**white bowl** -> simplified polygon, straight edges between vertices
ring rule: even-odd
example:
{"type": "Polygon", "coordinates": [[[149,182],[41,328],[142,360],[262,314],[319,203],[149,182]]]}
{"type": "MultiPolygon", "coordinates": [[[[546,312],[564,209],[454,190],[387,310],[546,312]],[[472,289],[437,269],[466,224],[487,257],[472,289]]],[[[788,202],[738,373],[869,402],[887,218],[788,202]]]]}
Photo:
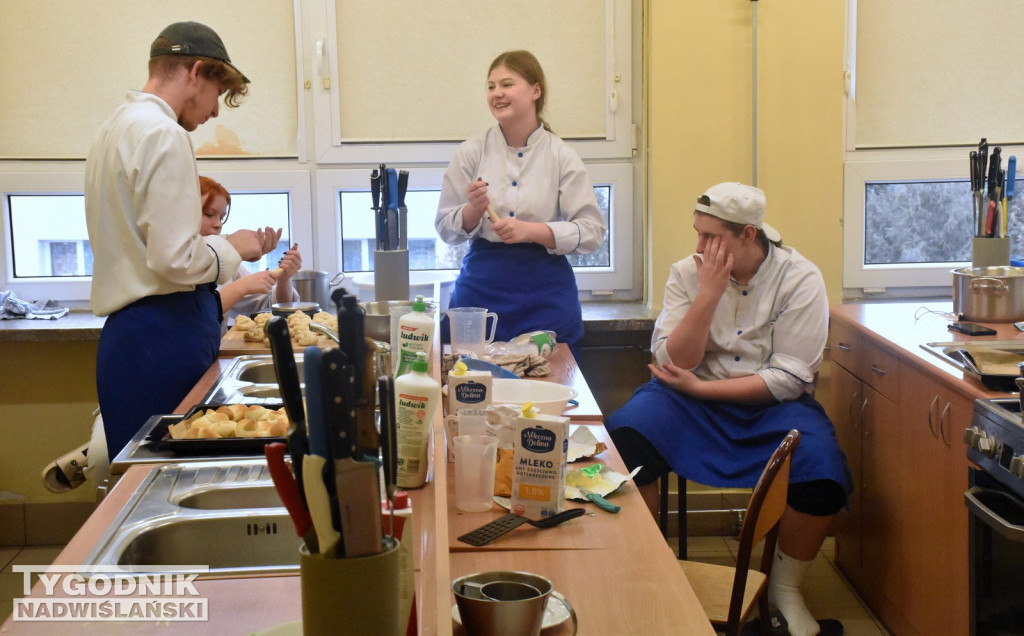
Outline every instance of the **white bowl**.
{"type": "Polygon", "coordinates": [[[557,415],[561,415],[565,409],[568,401],[577,396],[577,391],[571,387],[553,382],[527,379],[493,378],[492,403],[497,404],[508,404],[520,406],[529,400],[542,413],[557,415]]]}

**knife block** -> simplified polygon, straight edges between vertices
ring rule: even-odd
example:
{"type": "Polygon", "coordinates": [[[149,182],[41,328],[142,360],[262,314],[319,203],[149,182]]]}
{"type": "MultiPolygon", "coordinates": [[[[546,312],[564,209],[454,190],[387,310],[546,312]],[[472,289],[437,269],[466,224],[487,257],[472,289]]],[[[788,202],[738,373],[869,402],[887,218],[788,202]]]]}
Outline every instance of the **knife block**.
{"type": "Polygon", "coordinates": [[[349,558],[333,558],[309,554],[304,544],[300,548],[300,566],[303,636],[333,636],[340,633],[353,636],[404,636],[406,617],[401,615],[400,585],[401,581],[399,548],[396,540],[388,539],[383,552],[369,556],[349,558]]]}
{"type": "Polygon", "coordinates": [[[375,250],[374,255],[374,292],[376,301],[401,300],[410,300],[409,271],[409,250],[375,250]]]}
{"type": "Polygon", "coordinates": [[[1009,237],[1001,238],[975,237],[972,240],[972,264],[974,268],[995,267],[1005,267],[1010,265],[1010,241],[1009,237]]]}

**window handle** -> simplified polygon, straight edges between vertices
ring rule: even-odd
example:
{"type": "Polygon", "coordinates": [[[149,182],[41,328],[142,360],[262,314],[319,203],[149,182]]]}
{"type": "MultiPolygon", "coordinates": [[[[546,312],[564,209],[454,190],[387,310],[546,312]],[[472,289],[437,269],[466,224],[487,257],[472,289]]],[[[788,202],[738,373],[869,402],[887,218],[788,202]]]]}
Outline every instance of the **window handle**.
{"type": "Polygon", "coordinates": [[[326,90],[330,89],[329,65],[327,60],[328,50],[325,38],[321,36],[316,42],[317,70],[317,74],[321,81],[322,88],[326,90]]]}

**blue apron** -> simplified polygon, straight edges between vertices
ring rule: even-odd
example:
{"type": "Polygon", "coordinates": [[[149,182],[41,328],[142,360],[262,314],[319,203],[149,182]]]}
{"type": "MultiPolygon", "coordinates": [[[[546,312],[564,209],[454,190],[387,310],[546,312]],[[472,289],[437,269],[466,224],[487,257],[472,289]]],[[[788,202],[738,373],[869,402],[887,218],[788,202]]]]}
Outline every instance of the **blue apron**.
{"type": "Polygon", "coordinates": [[[97,391],[109,456],[112,461],[152,415],[172,413],[218,356],[221,334],[221,304],[215,285],[199,285],[194,291],[174,293],[143,298],[109,315],[101,332],[97,356],[97,391]]]}
{"type": "Polygon", "coordinates": [[[606,429],[632,428],[644,436],[660,453],[677,474],[704,485],[718,487],[754,487],[769,458],[789,430],[795,428],[801,432],[801,441],[792,461],[790,483],[827,479],[839,483],[849,496],[854,488],[846,458],[837,441],[833,425],[818,402],[806,394],[795,400],[767,406],[703,401],[681,394],[657,379],[653,379],[636,390],[626,405],[611,415],[606,422],[606,429]]]}
{"type": "MultiPolygon", "coordinates": [[[[483,307],[498,314],[495,340],[508,341],[523,333],[541,330],[554,330],[558,342],[567,343],[579,364],[583,325],[575,275],[565,255],[552,255],[542,246],[535,243],[506,244],[476,238],[465,257],[449,302],[449,307],[483,307]]],[[[447,322],[441,335],[448,342],[447,322]]]]}

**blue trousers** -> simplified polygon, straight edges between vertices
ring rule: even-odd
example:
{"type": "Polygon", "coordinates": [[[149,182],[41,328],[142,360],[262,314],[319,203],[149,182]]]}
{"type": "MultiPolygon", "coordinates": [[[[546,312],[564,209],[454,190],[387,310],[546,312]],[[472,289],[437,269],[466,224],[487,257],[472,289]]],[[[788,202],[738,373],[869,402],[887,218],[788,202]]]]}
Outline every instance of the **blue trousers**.
{"type": "MultiPolygon", "coordinates": [[[[483,307],[498,314],[495,340],[508,341],[523,333],[541,330],[554,330],[558,342],[566,343],[579,364],[583,331],[583,323],[575,275],[566,256],[549,254],[544,247],[534,243],[508,244],[477,239],[472,244],[464,260],[449,303],[449,307],[483,307]]],[[[447,340],[447,322],[441,335],[447,340]]]]}
{"type": "Polygon", "coordinates": [[[97,390],[109,456],[113,460],[152,415],[171,413],[191,390],[217,357],[221,338],[219,297],[214,286],[202,285],[191,291],[143,298],[109,315],[101,332],[97,357],[97,390]]]}

